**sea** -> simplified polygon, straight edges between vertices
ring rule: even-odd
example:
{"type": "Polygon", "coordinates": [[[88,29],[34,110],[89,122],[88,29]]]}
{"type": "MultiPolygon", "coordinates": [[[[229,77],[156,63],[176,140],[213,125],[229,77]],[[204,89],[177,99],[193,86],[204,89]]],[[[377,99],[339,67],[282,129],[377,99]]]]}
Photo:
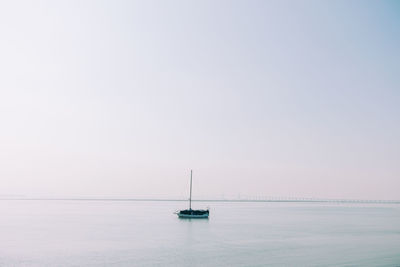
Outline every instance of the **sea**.
{"type": "Polygon", "coordinates": [[[173,213],[177,210],[187,208],[188,203],[180,201],[79,200],[0,200],[0,266],[194,266],[400,266],[400,204],[342,203],[286,202],[192,202],[193,208],[210,208],[210,219],[180,219],[173,213]]]}

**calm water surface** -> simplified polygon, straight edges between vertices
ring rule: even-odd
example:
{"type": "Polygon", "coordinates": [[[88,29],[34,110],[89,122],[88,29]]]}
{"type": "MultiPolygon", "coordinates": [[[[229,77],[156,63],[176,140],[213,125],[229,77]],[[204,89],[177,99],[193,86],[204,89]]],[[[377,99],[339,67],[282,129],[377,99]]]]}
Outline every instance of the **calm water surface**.
{"type": "Polygon", "coordinates": [[[193,206],[199,208],[211,207],[210,220],[197,220],[179,219],[173,213],[176,209],[186,208],[186,203],[182,202],[89,201],[78,201],[0,200],[0,266],[400,266],[400,205],[387,204],[277,203],[205,203],[195,202],[193,206]]]}

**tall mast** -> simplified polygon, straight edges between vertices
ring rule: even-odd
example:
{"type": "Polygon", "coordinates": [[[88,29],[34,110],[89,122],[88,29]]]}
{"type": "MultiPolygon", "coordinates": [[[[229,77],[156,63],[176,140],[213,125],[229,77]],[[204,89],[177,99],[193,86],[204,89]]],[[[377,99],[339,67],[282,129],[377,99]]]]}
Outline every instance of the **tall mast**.
{"type": "Polygon", "coordinates": [[[190,211],[191,209],[191,205],[192,191],[192,171],[191,169],[190,184],[190,191],[189,206],[190,211]]]}

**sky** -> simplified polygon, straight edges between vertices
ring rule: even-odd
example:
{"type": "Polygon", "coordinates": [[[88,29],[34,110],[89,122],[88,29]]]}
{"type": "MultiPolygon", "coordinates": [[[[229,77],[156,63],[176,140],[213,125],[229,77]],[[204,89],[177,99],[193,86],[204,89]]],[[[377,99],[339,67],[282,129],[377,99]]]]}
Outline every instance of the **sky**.
{"type": "Polygon", "coordinates": [[[400,199],[400,5],[398,1],[213,1],[209,0],[199,1],[0,1],[0,196],[57,197],[185,198],[188,194],[190,170],[193,169],[193,198],[293,197],[355,199],[400,199]]]}

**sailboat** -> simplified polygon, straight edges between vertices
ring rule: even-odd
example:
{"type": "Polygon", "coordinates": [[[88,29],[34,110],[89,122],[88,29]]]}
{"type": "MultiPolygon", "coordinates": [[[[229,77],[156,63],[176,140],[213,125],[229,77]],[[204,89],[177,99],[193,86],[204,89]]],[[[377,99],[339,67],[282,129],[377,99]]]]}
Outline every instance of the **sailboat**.
{"type": "Polygon", "coordinates": [[[191,208],[192,190],[192,176],[193,172],[191,169],[190,182],[190,190],[189,205],[189,209],[183,210],[176,212],[179,218],[208,218],[209,216],[209,209],[205,210],[194,210],[191,208]]]}

